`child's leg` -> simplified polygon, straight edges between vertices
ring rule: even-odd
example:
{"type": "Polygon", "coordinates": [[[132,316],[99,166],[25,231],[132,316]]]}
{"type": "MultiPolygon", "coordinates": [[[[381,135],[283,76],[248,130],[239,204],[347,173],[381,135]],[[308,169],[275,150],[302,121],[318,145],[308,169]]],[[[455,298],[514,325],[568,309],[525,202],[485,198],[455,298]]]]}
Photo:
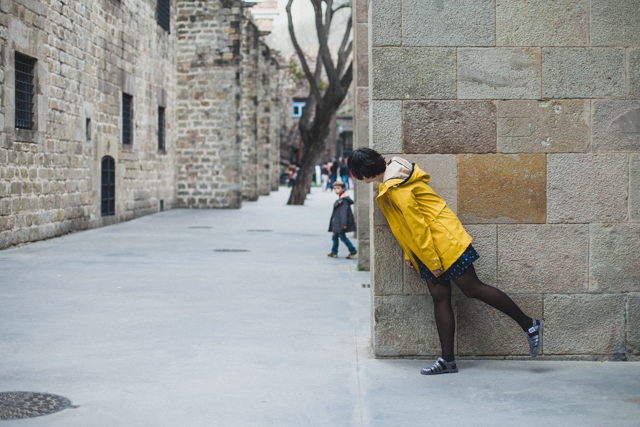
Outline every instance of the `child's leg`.
{"type": "Polygon", "coordinates": [[[445,361],[450,362],[454,360],[454,342],[455,322],[453,310],[451,304],[451,287],[449,281],[434,284],[428,279],[427,284],[434,303],[434,311],[437,328],[441,344],[442,353],[442,357],[445,361]]]}
{"type": "Polygon", "coordinates": [[[337,254],[338,252],[339,241],[338,234],[333,232],[332,237],[333,244],[331,252],[337,254]]]}
{"type": "Polygon", "coordinates": [[[512,299],[503,292],[496,288],[486,285],[479,280],[472,263],[462,275],[454,280],[454,281],[466,296],[470,298],[476,298],[497,309],[509,316],[516,321],[525,332],[532,326],[532,318],[525,315],[512,299]]]}
{"type": "Polygon", "coordinates": [[[356,252],[356,249],[352,244],[348,238],[347,239],[346,233],[339,233],[340,238],[345,245],[346,245],[350,253],[356,252]]]}

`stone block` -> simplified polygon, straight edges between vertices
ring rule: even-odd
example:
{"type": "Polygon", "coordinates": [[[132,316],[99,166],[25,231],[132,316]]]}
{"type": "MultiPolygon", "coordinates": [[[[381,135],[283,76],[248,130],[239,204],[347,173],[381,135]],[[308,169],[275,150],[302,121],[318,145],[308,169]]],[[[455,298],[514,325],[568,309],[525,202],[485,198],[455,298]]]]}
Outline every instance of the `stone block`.
{"type": "Polygon", "coordinates": [[[356,138],[354,142],[356,148],[361,147],[370,147],[369,138],[369,118],[366,119],[357,119],[356,122],[357,130],[356,134],[356,138]]]}
{"type": "Polygon", "coordinates": [[[402,152],[402,101],[371,101],[371,119],[370,123],[371,131],[371,147],[382,154],[402,152]]]}
{"type": "MultiPolygon", "coordinates": [[[[506,315],[481,301],[474,299],[462,298],[457,305],[458,341],[458,354],[465,356],[529,355],[529,346],[525,334],[516,322],[506,315]]],[[[512,298],[525,313],[533,317],[541,317],[543,312],[542,296],[536,295],[529,295],[527,296],[516,296],[512,298]]]]}
{"type": "Polygon", "coordinates": [[[629,188],[630,194],[630,219],[634,221],[640,221],[640,154],[632,154],[631,156],[630,173],[630,184],[629,188]]]}
{"type": "Polygon", "coordinates": [[[516,155],[494,154],[468,154],[458,156],[458,216],[464,224],[485,223],[546,223],[546,158],[544,154],[524,154],[516,155]]]}
{"type": "Polygon", "coordinates": [[[625,89],[624,60],[623,49],[613,48],[545,48],[542,53],[543,61],[543,98],[617,98],[624,97],[626,93],[625,89]]]}
{"type": "Polygon", "coordinates": [[[414,268],[408,267],[405,262],[404,271],[404,295],[430,295],[426,281],[420,277],[419,271],[414,268]]]}
{"type": "Polygon", "coordinates": [[[597,0],[593,0],[591,7],[591,42],[592,46],[640,46],[640,0],[619,0],[613,1],[597,0]]]}
{"type": "Polygon", "coordinates": [[[402,36],[401,31],[402,25],[401,21],[402,15],[401,3],[396,0],[376,0],[371,3],[369,11],[371,15],[370,20],[372,38],[371,42],[373,46],[400,46],[402,42],[402,36]]]}
{"type": "Polygon", "coordinates": [[[434,153],[441,154],[454,153],[488,153],[496,151],[496,106],[494,102],[488,101],[405,101],[403,107],[403,147],[405,153],[434,153]]]}
{"type": "Polygon", "coordinates": [[[495,9],[494,2],[483,0],[460,0],[455,2],[439,0],[403,0],[402,5],[402,45],[410,46],[495,46],[495,9]]]}
{"type": "Polygon", "coordinates": [[[399,295],[403,294],[403,272],[404,256],[403,251],[389,228],[385,226],[374,226],[371,244],[372,250],[372,262],[371,275],[373,290],[373,294],[377,296],[392,295],[399,295]]]}
{"type": "Polygon", "coordinates": [[[369,89],[365,87],[356,87],[356,120],[364,119],[369,120],[369,89]]]}
{"type": "Polygon", "coordinates": [[[498,46],[587,46],[589,42],[589,17],[590,0],[560,0],[556,1],[540,0],[531,0],[515,1],[497,0],[496,5],[496,29],[498,46]]]}
{"type": "Polygon", "coordinates": [[[640,224],[590,224],[589,260],[590,272],[590,290],[594,291],[615,292],[640,292],[640,286],[640,245],[640,224]]]}
{"type": "Polygon", "coordinates": [[[368,21],[368,0],[357,0],[355,1],[356,11],[356,22],[359,23],[367,23],[368,21]]]}
{"type": "Polygon", "coordinates": [[[593,140],[592,147],[593,151],[640,151],[640,100],[636,101],[594,101],[593,128],[593,140]]]}
{"type": "Polygon", "coordinates": [[[634,99],[640,99],[640,49],[630,49],[628,55],[628,61],[629,67],[628,71],[629,79],[629,98],[634,99]]]}
{"type": "Polygon", "coordinates": [[[399,156],[413,163],[416,163],[422,170],[430,175],[431,179],[428,183],[439,196],[445,200],[452,211],[457,212],[457,156],[444,154],[404,154],[399,156]]]}
{"type": "Polygon", "coordinates": [[[628,295],[627,308],[627,350],[628,354],[636,355],[640,355],[640,293],[632,293],[628,295]]]}
{"type": "Polygon", "coordinates": [[[357,23],[355,27],[356,38],[355,39],[355,51],[359,54],[368,54],[368,24],[364,23],[357,23]]]}
{"type": "Polygon", "coordinates": [[[545,355],[609,355],[616,357],[625,352],[625,295],[582,295],[547,295],[544,299],[544,313],[545,327],[543,333],[544,340],[543,345],[545,355]]]}
{"type": "MultiPolygon", "coordinates": [[[[372,71],[372,99],[456,99],[456,49],[452,48],[373,48],[371,61],[372,71]]],[[[399,4],[396,0],[392,1],[399,4]]]]}
{"type": "Polygon", "coordinates": [[[483,283],[492,286],[496,286],[497,282],[497,257],[498,253],[497,248],[497,225],[489,224],[484,225],[466,225],[465,228],[468,233],[473,239],[472,244],[481,257],[473,264],[478,277],[483,283]]]}
{"type": "Polygon", "coordinates": [[[498,101],[498,151],[505,153],[535,153],[558,152],[588,152],[590,141],[590,102],[581,100],[558,100],[556,101],[498,101]]]}
{"type": "Polygon", "coordinates": [[[560,293],[587,292],[588,286],[589,254],[589,227],[585,224],[573,225],[498,225],[498,287],[506,292],[521,293],[560,293]]]}
{"type": "Polygon", "coordinates": [[[539,99],[541,95],[541,53],[539,48],[459,48],[458,53],[458,99],[539,99]]]}
{"type": "Polygon", "coordinates": [[[358,263],[358,269],[361,271],[370,271],[370,239],[358,239],[358,257],[357,255],[358,263]]]}
{"type": "Polygon", "coordinates": [[[369,56],[364,54],[357,54],[356,57],[356,82],[355,82],[357,86],[369,86],[369,56]]]}
{"type": "Polygon", "coordinates": [[[548,200],[547,218],[549,223],[576,223],[615,222],[626,221],[628,214],[627,198],[628,174],[628,164],[626,154],[549,154],[547,158],[548,200]]]}
{"type": "Polygon", "coordinates": [[[439,355],[441,350],[436,326],[431,297],[427,296],[384,296],[374,298],[373,317],[374,324],[373,343],[374,355],[378,357],[422,356],[439,355]]]}

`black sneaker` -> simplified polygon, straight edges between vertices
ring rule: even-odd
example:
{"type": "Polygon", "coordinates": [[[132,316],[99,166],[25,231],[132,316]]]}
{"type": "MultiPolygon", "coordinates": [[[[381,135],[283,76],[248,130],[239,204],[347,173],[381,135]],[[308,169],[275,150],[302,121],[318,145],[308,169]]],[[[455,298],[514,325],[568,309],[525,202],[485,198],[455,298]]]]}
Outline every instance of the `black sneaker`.
{"type": "Polygon", "coordinates": [[[337,258],[337,254],[332,252],[330,253],[326,256],[333,258],[337,258]]]}
{"type": "Polygon", "coordinates": [[[357,255],[357,251],[352,251],[354,252],[350,252],[350,254],[345,258],[348,259],[352,259],[357,255]]]}

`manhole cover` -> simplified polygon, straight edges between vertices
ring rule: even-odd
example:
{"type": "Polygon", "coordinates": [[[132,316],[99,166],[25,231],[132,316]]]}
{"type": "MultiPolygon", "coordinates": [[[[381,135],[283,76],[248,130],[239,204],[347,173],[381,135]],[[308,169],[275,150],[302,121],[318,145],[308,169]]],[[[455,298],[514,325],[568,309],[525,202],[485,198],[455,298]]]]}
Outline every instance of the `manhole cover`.
{"type": "Polygon", "coordinates": [[[193,229],[209,229],[214,228],[211,226],[190,226],[186,228],[193,229]]]}
{"type": "Polygon", "coordinates": [[[272,232],[275,230],[263,229],[253,229],[249,230],[246,231],[250,232],[272,232]]]}
{"type": "Polygon", "coordinates": [[[216,249],[213,251],[220,252],[249,252],[249,250],[243,249],[216,249]]]}
{"type": "Polygon", "coordinates": [[[63,410],[70,406],[70,401],[61,396],[50,394],[34,392],[0,392],[0,420],[11,420],[36,417],[55,413],[63,410]]]}

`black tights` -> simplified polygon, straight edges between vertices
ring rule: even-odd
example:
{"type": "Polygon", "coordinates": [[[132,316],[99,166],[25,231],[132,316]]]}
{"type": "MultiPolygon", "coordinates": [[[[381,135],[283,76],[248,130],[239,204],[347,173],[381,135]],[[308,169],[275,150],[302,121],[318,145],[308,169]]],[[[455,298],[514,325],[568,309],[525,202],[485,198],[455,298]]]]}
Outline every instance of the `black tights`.
{"type": "MultiPolygon", "coordinates": [[[[514,319],[525,332],[532,324],[531,317],[526,316],[510,297],[498,289],[487,285],[481,282],[476,275],[474,267],[470,265],[460,277],[454,279],[454,283],[460,288],[464,295],[470,298],[475,298],[499,310],[514,319]]],[[[451,304],[451,286],[449,282],[433,283],[427,279],[428,287],[434,302],[434,310],[437,328],[441,344],[443,358],[447,361],[452,361],[454,357],[454,339],[455,323],[453,311],[451,304]]]]}

